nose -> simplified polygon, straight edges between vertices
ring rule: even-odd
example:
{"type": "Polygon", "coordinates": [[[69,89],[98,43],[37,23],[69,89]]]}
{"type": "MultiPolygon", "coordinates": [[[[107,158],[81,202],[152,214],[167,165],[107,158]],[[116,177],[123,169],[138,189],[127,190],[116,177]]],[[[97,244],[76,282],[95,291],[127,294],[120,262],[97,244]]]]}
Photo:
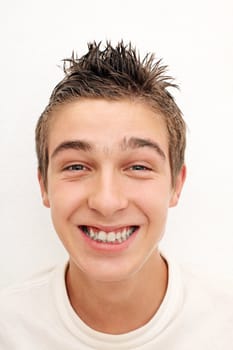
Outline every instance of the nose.
{"type": "Polygon", "coordinates": [[[93,187],[89,193],[88,201],[88,205],[90,209],[94,210],[100,214],[105,217],[111,217],[116,213],[124,209],[128,206],[127,194],[123,190],[121,181],[117,177],[110,173],[106,174],[103,174],[99,176],[93,187]]]}

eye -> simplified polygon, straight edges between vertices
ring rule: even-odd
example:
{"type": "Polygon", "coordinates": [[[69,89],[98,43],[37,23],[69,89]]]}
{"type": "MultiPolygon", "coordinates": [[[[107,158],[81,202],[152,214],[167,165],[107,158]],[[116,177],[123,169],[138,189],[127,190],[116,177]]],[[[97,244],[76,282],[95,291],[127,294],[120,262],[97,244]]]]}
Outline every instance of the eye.
{"type": "Polygon", "coordinates": [[[66,171],[70,171],[74,172],[79,171],[87,170],[87,167],[85,165],[79,164],[74,164],[70,165],[64,168],[63,170],[66,171]]]}
{"type": "Polygon", "coordinates": [[[153,178],[154,174],[154,170],[152,166],[145,164],[136,163],[129,165],[126,169],[125,167],[125,172],[127,175],[128,176],[137,179],[149,179],[153,178]]]}
{"type": "Polygon", "coordinates": [[[134,164],[136,165],[132,165],[130,168],[130,169],[138,171],[151,171],[152,169],[146,166],[138,164],[134,164]]]}

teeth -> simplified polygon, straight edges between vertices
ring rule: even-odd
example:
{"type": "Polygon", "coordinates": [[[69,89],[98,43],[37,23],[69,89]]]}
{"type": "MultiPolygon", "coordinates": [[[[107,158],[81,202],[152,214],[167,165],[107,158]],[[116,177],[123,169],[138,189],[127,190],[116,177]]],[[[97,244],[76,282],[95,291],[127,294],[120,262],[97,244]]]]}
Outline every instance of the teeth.
{"type": "Polygon", "coordinates": [[[126,240],[127,236],[126,238],[127,231],[125,228],[122,233],[122,239],[125,240],[126,240]]]}
{"type": "Polygon", "coordinates": [[[115,240],[116,236],[114,232],[109,232],[111,233],[107,234],[107,241],[110,242],[115,242],[115,240]]]}
{"type": "Polygon", "coordinates": [[[90,228],[89,233],[91,238],[94,238],[95,236],[95,234],[92,228],[90,228]]]}
{"type": "Polygon", "coordinates": [[[107,237],[107,235],[104,231],[100,231],[97,235],[98,235],[98,240],[103,241],[105,242],[107,237]]]}
{"type": "Polygon", "coordinates": [[[122,241],[121,234],[122,233],[118,232],[116,234],[116,240],[120,243],[122,241]]]}
{"type": "Polygon", "coordinates": [[[113,231],[108,233],[104,231],[97,231],[97,229],[93,229],[92,227],[85,226],[85,228],[83,231],[84,233],[92,239],[103,243],[120,243],[128,239],[130,236],[135,230],[135,226],[127,229],[128,228],[124,228],[122,231],[114,232],[113,231]]]}

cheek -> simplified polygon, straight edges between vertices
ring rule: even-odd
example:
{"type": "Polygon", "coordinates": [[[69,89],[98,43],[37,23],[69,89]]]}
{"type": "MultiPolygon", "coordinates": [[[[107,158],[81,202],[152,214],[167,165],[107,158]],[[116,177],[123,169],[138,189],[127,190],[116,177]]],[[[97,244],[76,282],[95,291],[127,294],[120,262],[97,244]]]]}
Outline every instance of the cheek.
{"type": "Polygon", "coordinates": [[[76,212],[81,205],[82,205],[85,200],[85,192],[76,184],[71,182],[69,183],[64,183],[54,184],[53,188],[51,188],[50,205],[52,218],[54,222],[58,222],[62,220],[71,218],[74,212],[76,212]]]}
{"type": "Polygon", "coordinates": [[[156,213],[160,213],[166,212],[169,207],[171,194],[167,186],[165,186],[161,183],[153,186],[143,187],[143,191],[137,191],[135,200],[148,214],[152,215],[156,213]]]}
{"type": "Polygon", "coordinates": [[[153,236],[156,236],[159,240],[162,236],[165,228],[170,200],[170,193],[167,189],[167,187],[162,190],[162,185],[158,188],[156,185],[153,189],[151,186],[147,191],[144,187],[144,192],[137,198],[136,202],[139,209],[143,213],[147,220],[147,223],[150,227],[153,232],[153,236]]]}

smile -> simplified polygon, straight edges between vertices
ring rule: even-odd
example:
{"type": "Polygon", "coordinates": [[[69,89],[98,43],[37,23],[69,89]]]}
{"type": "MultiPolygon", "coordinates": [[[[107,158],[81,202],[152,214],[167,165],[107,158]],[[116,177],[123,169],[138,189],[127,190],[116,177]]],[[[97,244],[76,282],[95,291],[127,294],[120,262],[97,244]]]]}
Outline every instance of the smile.
{"type": "Polygon", "coordinates": [[[84,234],[93,240],[101,243],[105,243],[118,244],[123,242],[127,240],[138,228],[138,226],[133,226],[121,228],[115,231],[107,232],[106,232],[95,227],[85,226],[80,226],[80,228],[84,234]]]}

